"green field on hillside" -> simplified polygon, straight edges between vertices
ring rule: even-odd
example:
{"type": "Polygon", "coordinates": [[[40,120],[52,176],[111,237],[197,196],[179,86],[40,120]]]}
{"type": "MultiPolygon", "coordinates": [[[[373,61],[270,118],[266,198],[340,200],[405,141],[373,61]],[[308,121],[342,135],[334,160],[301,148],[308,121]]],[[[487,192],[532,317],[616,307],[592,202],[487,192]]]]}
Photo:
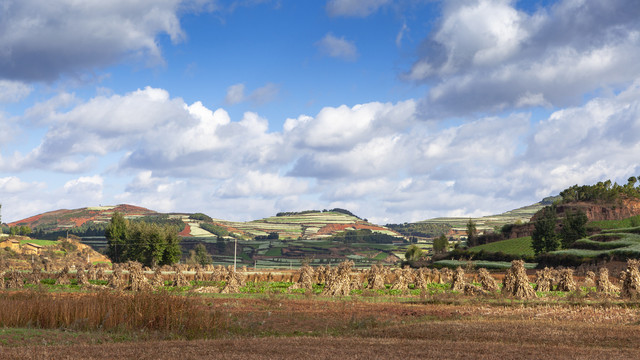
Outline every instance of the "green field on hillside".
{"type": "Polygon", "coordinates": [[[42,246],[50,246],[58,244],[58,241],[51,240],[31,239],[24,239],[19,241],[22,246],[22,244],[31,243],[42,246]]]}
{"type": "Polygon", "coordinates": [[[533,256],[534,252],[531,246],[531,236],[527,237],[517,238],[504,240],[482,245],[476,246],[469,249],[469,251],[474,252],[480,252],[482,249],[486,252],[493,252],[491,253],[500,252],[512,255],[533,256]]]}

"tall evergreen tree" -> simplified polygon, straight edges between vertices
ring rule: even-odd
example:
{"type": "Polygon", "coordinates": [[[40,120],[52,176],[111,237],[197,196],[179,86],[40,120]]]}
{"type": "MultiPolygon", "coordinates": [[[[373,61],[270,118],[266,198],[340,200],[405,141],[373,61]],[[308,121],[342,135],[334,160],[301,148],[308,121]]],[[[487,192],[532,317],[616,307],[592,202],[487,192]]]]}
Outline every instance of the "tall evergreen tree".
{"type": "Polygon", "coordinates": [[[568,211],[563,221],[563,226],[560,235],[562,242],[562,248],[568,248],[577,240],[583,238],[587,236],[586,224],[588,221],[588,217],[583,211],[579,210],[575,212],[568,211]]]}
{"type": "Polygon", "coordinates": [[[476,225],[471,218],[469,220],[466,227],[467,228],[466,233],[467,231],[467,242],[468,246],[473,246],[478,245],[477,242],[477,229],[476,225]]]}
{"type": "Polygon", "coordinates": [[[532,236],[532,246],[536,255],[545,252],[555,251],[559,248],[560,244],[559,238],[555,231],[557,222],[557,215],[555,206],[547,206],[541,210],[542,212],[541,216],[536,220],[534,225],[535,227],[532,236]]]}
{"type": "Polygon", "coordinates": [[[124,255],[126,250],[126,239],[127,221],[122,214],[116,211],[112,216],[111,221],[105,230],[105,236],[107,239],[107,256],[114,262],[123,262],[127,260],[124,255]]]}

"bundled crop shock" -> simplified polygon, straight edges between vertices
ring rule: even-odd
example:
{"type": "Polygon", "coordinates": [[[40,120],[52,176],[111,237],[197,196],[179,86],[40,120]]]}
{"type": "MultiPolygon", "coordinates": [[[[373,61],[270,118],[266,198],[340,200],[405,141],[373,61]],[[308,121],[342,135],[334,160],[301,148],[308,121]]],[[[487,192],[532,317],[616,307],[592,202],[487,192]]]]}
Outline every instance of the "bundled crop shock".
{"type": "Polygon", "coordinates": [[[621,296],[625,298],[634,298],[638,296],[640,292],[640,260],[632,259],[627,260],[627,268],[624,273],[624,278],[621,292],[621,296]]]}
{"type": "Polygon", "coordinates": [[[351,284],[350,277],[351,269],[354,264],[352,261],[344,261],[338,265],[338,266],[335,270],[331,275],[327,277],[327,282],[322,294],[332,296],[345,296],[350,295],[351,288],[351,284]]]}
{"type": "Polygon", "coordinates": [[[536,273],[536,291],[545,292],[551,291],[553,287],[553,282],[555,281],[554,270],[546,267],[542,270],[538,270],[536,273]]]}
{"type": "Polygon", "coordinates": [[[559,291],[567,291],[565,292],[576,291],[577,287],[573,277],[573,269],[563,269],[560,271],[559,278],[557,289],[559,291]]]}
{"type": "Polygon", "coordinates": [[[463,269],[461,267],[457,267],[454,273],[451,285],[451,290],[454,291],[464,291],[466,284],[465,274],[463,269]]]}
{"type": "Polygon", "coordinates": [[[479,279],[482,289],[489,292],[493,292],[498,291],[499,288],[495,280],[485,268],[480,268],[478,272],[478,275],[479,279]]]}
{"type": "Polygon", "coordinates": [[[378,290],[385,289],[385,268],[381,265],[373,265],[368,271],[366,276],[367,284],[367,289],[378,290]]]}
{"type": "Polygon", "coordinates": [[[520,260],[515,260],[511,262],[511,267],[507,272],[503,281],[503,286],[502,293],[508,296],[512,296],[519,299],[530,299],[536,297],[536,293],[529,283],[524,265],[524,261],[520,260]]]}
{"type": "Polygon", "coordinates": [[[599,270],[598,278],[596,280],[596,291],[602,293],[608,294],[612,294],[618,291],[618,288],[610,281],[609,276],[609,272],[607,268],[601,267],[599,270]]]}

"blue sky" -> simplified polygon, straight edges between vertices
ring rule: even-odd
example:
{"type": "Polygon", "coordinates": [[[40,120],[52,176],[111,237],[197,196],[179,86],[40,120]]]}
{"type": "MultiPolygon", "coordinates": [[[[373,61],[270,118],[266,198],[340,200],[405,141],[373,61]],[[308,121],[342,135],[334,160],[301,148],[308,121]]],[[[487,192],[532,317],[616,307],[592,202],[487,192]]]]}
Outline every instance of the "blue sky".
{"type": "Polygon", "coordinates": [[[230,220],[251,220],[283,211],[343,207],[378,223],[413,221],[440,216],[480,216],[525,206],[574,184],[592,183],[609,178],[619,182],[640,174],[637,158],[640,142],[640,9],[635,0],[545,1],[475,0],[339,0],[317,1],[114,0],[101,2],[4,0],[0,9],[0,199],[3,221],[8,222],[53,209],[128,203],[166,212],[195,211],[230,220]]]}

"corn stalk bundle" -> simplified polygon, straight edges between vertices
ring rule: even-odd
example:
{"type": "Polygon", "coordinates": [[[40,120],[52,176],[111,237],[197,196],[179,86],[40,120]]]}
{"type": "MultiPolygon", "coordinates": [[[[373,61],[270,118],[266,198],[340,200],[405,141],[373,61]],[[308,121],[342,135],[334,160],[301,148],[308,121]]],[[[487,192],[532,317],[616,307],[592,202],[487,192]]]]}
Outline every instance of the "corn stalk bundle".
{"type": "Polygon", "coordinates": [[[152,287],[145,275],[142,267],[140,263],[131,263],[128,269],[129,273],[129,277],[130,283],[129,281],[128,289],[135,291],[147,291],[152,289],[152,287]]]}
{"type": "Polygon", "coordinates": [[[627,262],[627,268],[624,273],[625,273],[624,279],[621,291],[621,296],[625,298],[637,297],[640,292],[640,261],[635,259],[629,259],[627,262]]]}
{"type": "Polygon", "coordinates": [[[577,287],[573,277],[573,269],[562,269],[559,274],[559,278],[557,288],[558,291],[563,291],[567,292],[574,291],[578,288],[577,287]]]}
{"type": "Polygon", "coordinates": [[[583,283],[585,287],[591,287],[595,286],[595,282],[596,276],[595,272],[589,270],[589,271],[586,272],[586,275],[583,283]]]}
{"type": "Polygon", "coordinates": [[[553,282],[555,281],[554,270],[546,267],[542,270],[536,271],[536,280],[535,278],[536,286],[536,291],[547,292],[553,290],[553,282]]]}
{"type": "Polygon", "coordinates": [[[88,280],[85,272],[83,267],[81,266],[79,266],[76,271],[76,276],[77,284],[81,286],[84,286],[91,285],[88,280]]]}
{"type": "Polygon", "coordinates": [[[114,266],[114,269],[108,278],[108,282],[107,286],[113,289],[119,290],[123,290],[125,288],[126,284],[125,280],[123,276],[122,269],[118,266],[114,266]]]}
{"type": "Polygon", "coordinates": [[[440,273],[441,283],[445,283],[451,281],[453,276],[453,272],[451,269],[447,268],[444,268],[440,270],[440,273]]]}
{"type": "Polygon", "coordinates": [[[410,269],[397,269],[393,272],[395,276],[395,281],[392,283],[391,290],[399,290],[403,292],[408,290],[411,279],[410,269]]]}
{"type": "Polygon", "coordinates": [[[366,273],[365,277],[367,282],[367,289],[377,290],[385,288],[385,273],[384,269],[382,265],[375,265],[374,263],[366,273]]]}
{"type": "Polygon", "coordinates": [[[465,274],[463,269],[459,266],[458,266],[455,271],[452,278],[451,286],[451,290],[454,291],[464,291],[466,283],[465,274]]]}
{"type": "Polygon", "coordinates": [[[61,285],[68,285],[70,284],[69,275],[70,269],[68,265],[65,265],[63,269],[59,272],[57,276],[56,283],[54,284],[61,285]]]}
{"type": "Polygon", "coordinates": [[[213,281],[222,281],[225,273],[227,273],[222,265],[216,265],[210,275],[210,280],[213,281]]]}
{"type": "Polygon", "coordinates": [[[196,281],[205,281],[206,279],[206,277],[202,267],[197,265],[194,277],[195,282],[196,281]]]}
{"type": "Polygon", "coordinates": [[[336,296],[345,296],[350,295],[351,287],[350,289],[351,284],[350,277],[351,269],[354,264],[353,261],[345,261],[340,263],[333,274],[329,277],[327,279],[325,287],[322,293],[323,295],[336,296]]]}
{"type": "Polygon", "coordinates": [[[495,280],[485,268],[480,268],[478,271],[478,278],[482,289],[489,292],[494,292],[499,290],[499,288],[495,280]]]}
{"type": "Polygon", "coordinates": [[[237,293],[240,291],[240,287],[244,286],[243,276],[235,270],[232,266],[228,266],[225,277],[225,286],[220,292],[224,294],[233,293],[237,293]]]}
{"type": "Polygon", "coordinates": [[[95,280],[108,280],[107,276],[103,267],[99,267],[95,273],[95,280]]]}
{"type": "Polygon", "coordinates": [[[425,290],[429,289],[428,288],[428,284],[430,283],[430,270],[427,268],[421,268],[416,270],[414,278],[415,278],[414,285],[414,289],[425,290]]]}
{"type": "Polygon", "coordinates": [[[183,287],[190,286],[190,284],[187,280],[184,274],[180,269],[180,267],[176,267],[177,271],[175,271],[173,279],[173,283],[172,286],[177,287],[183,287]]]}
{"type": "Polygon", "coordinates": [[[98,279],[97,275],[98,271],[97,267],[93,265],[90,265],[87,270],[87,276],[89,280],[98,280],[98,279]]]}
{"type": "Polygon", "coordinates": [[[520,260],[513,260],[511,263],[511,268],[507,272],[503,281],[503,286],[502,293],[508,296],[512,296],[519,299],[530,299],[536,297],[536,293],[529,283],[524,265],[524,261],[520,260]]]}
{"type": "Polygon", "coordinates": [[[0,289],[4,289],[5,287],[5,272],[0,269],[0,289]]]}
{"type": "Polygon", "coordinates": [[[618,291],[618,288],[610,281],[609,276],[609,270],[605,267],[601,267],[599,270],[598,276],[595,282],[597,292],[608,294],[612,294],[618,291]]]}
{"type": "Polygon", "coordinates": [[[6,275],[8,279],[4,285],[8,288],[23,288],[24,286],[24,275],[19,271],[14,269],[6,273],[6,275]]]}
{"type": "Polygon", "coordinates": [[[23,274],[19,271],[15,269],[13,269],[5,273],[5,275],[8,279],[6,280],[5,285],[8,288],[23,288],[24,286],[24,279],[23,274]]]}
{"type": "Polygon", "coordinates": [[[36,285],[40,283],[40,281],[42,278],[42,272],[40,266],[37,262],[33,262],[35,263],[32,263],[31,271],[26,277],[26,279],[27,283],[36,285]]]}
{"type": "Polygon", "coordinates": [[[306,263],[305,265],[301,267],[299,272],[298,281],[292,285],[289,289],[302,289],[311,290],[313,286],[314,280],[313,282],[314,276],[314,269],[306,263]]]}
{"type": "Polygon", "coordinates": [[[164,287],[164,278],[162,272],[162,268],[156,266],[153,277],[151,280],[151,286],[154,288],[160,288],[164,287]]]}

